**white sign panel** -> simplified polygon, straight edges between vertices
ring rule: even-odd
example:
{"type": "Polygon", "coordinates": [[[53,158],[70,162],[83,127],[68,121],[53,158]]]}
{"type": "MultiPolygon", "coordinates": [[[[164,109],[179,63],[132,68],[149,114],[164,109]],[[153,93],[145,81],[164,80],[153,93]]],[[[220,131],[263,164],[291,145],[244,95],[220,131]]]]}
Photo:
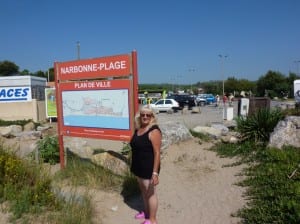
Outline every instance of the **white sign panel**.
{"type": "Polygon", "coordinates": [[[15,102],[19,102],[30,101],[32,100],[31,87],[25,86],[20,86],[18,87],[0,87],[0,103],[15,102]]]}
{"type": "Polygon", "coordinates": [[[129,98],[127,89],[118,89],[114,90],[106,90],[72,91],[62,91],[63,109],[63,115],[64,125],[68,126],[85,127],[95,127],[119,129],[130,130],[129,112],[128,101],[129,98]]]}
{"type": "Polygon", "coordinates": [[[300,103],[300,80],[294,80],[294,93],[295,101],[298,103],[300,103]]]}
{"type": "Polygon", "coordinates": [[[249,108],[249,99],[247,98],[241,98],[240,109],[240,115],[243,116],[248,116],[249,108]]]}

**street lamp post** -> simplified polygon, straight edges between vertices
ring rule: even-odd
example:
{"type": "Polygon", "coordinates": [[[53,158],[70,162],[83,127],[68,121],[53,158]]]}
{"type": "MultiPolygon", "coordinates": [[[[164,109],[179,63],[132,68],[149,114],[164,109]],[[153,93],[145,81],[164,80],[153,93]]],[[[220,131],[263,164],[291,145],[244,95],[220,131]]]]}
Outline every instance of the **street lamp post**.
{"type": "Polygon", "coordinates": [[[178,75],[176,76],[177,82],[178,94],[180,90],[180,83],[179,79],[183,78],[182,77],[181,75],[178,75]]]}
{"type": "Polygon", "coordinates": [[[221,70],[222,84],[222,95],[223,97],[225,92],[224,91],[224,67],[223,69],[224,65],[224,60],[229,56],[227,55],[223,55],[219,54],[218,56],[220,57],[221,61],[221,70]]]}
{"type": "Polygon", "coordinates": [[[171,75],[170,79],[172,87],[172,92],[175,93],[174,87],[176,79],[176,77],[172,77],[171,75]]]}
{"type": "MultiPolygon", "coordinates": [[[[194,72],[197,70],[195,68],[191,68],[187,70],[190,72],[194,72]]],[[[192,95],[192,80],[191,78],[190,87],[190,92],[192,95]]]]}
{"type": "MultiPolygon", "coordinates": [[[[224,89],[224,67],[223,69],[224,65],[224,60],[228,57],[227,55],[223,55],[219,54],[218,56],[220,57],[221,62],[220,71],[221,69],[222,83],[222,99],[224,99],[225,92],[224,89]]],[[[225,109],[226,105],[224,103],[223,105],[223,121],[226,117],[225,115],[226,107],[225,109]]]]}

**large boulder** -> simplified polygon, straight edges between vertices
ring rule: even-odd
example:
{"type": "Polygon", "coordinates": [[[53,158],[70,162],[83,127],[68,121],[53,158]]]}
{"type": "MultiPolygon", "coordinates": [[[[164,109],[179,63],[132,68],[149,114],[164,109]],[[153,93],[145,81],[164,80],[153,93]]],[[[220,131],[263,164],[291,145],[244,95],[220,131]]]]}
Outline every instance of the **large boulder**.
{"type": "Polygon", "coordinates": [[[94,151],[100,148],[92,148],[87,139],[79,138],[75,137],[73,138],[68,138],[64,140],[64,147],[74,154],[81,158],[87,159],[91,159],[94,154],[94,151]]]}
{"type": "Polygon", "coordinates": [[[35,126],[34,122],[30,122],[26,124],[25,124],[23,128],[25,132],[26,131],[31,131],[35,130],[35,126]]]}
{"type": "Polygon", "coordinates": [[[213,139],[217,140],[221,140],[224,143],[230,143],[235,144],[239,142],[240,141],[238,132],[230,131],[230,129],[228,127],[223,124],[219,123],[214,123],[210,126],[197,126],[194,128],[192,130],[197,133],[201,133],[209,136],[213,139]]]}
{"type": "Polygon", "coordinates": [[[214,139],[219,139],[222,135],[222,130],[214,127],[204,126],[195,126],[197,127],[193,128],[193,131],[197,133],[200,133],[208,135],[214,139]]]}
{"type": "Polygon", "coordinates": [[[129,172],[128,162],[126,158],[120,154],[113,151],[107,151],[105,152],[99,153],[92,156],[91,161],[95,164],[99,165],[105,168],[118,175],[124,176],[125,174],[129,172]]]}
{"type": "Polygon", "coordinates": [[[179,142],[187,140],[192,138],[192,136],[190,132],[186,126],[183,123],[179,122],[165,122],[160,124],[160,128],[162,132],[162,142],[161,153],[164,154],[164,153],[170,145],[175,144],[179,142]]]}
{"type": "Polygon", "coordinates": [[[293,146],[299,148],[300,148],[300,117],[298,116],[287,116],[285,119],[279,122],[270,136],[269,145],[271,147],[275,147],[280,149],[284,146],[293,146]]]}
{"type": "Polygon", "coordinates": [[[11,126],[6,126],[0,127],[0,135],[4,137],[14,137],[18,134],[22,132],[22,126],[18,125],[9,125],[11,126]]]}

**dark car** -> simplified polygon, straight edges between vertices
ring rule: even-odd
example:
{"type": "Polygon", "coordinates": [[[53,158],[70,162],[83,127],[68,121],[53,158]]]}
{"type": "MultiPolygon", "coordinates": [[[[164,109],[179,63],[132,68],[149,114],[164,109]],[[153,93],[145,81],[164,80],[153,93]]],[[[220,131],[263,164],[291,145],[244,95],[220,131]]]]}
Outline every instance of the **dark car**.
{"type": "Polygon", "coordinates": [[[174,94],[167,97],[167,98],[176,100],[179,104],[180,109],[184,108],[185,106],[189,108],[187,109],[192,109],[192,107],[196,106],[196,103],[195,96],[186,94],[174,94]]]}

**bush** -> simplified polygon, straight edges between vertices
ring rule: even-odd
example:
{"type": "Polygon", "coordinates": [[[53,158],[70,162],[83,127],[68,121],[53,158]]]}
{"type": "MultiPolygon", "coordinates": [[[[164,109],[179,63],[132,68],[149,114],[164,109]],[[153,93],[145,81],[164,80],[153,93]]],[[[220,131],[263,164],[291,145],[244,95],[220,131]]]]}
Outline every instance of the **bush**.
{"type": "Polygon", "coordinates": [[[268,141],[271,133],[272,133],[278,122],[284,118],[283,114],[280,110],[260,109],[254,114],[247,117],[240,116],[235,119],[237,122],[237,130],[241,133],[243,140],[250,140],[260,144],[260,142],[264,143],[268,141]]]}
{"type": "Polygon", "coordinates": [[[24,161],[19,158],[15,155],[7,152],[2,148],[0,150],[0,173],[1,178],[0,181],[0,188],[1,190],[0,195],[1,201],[10,201],[10,210],[14,215],[15,218],[19,218],[25,213],[32,211],[39,211],[45,206],[54,207],[57,203],[56,199],[52,193],[50,188],[51,184],[51,180],[46,176],[41,167],[37,167],[32,164],[28,161],[24,161]]]}
{"type": "Polygon", "coordinates": [[[46,136],[46,137],[38,141],[38,143],[39,157],[45,162],[49,163],[53,165],[54,164],[59,163],[60,159],[59,148],[58,138],[55,136],[46,136]]]}

